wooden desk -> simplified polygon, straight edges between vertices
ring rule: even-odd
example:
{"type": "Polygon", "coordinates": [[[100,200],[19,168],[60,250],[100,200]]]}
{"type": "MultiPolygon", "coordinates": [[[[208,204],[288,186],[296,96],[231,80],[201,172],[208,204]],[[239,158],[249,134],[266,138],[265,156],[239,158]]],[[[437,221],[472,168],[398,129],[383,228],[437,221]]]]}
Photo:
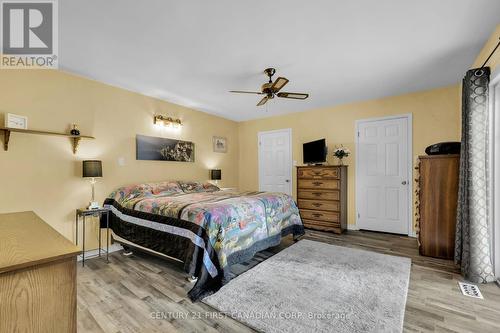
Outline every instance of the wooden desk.
{"type": "Polygon", "coordinates": [[[0,332],[76,332],[76,256],[81,252],[77,247],[42,220],[34,212],[20,212],[22,213],[0,214],[0,332]]]}

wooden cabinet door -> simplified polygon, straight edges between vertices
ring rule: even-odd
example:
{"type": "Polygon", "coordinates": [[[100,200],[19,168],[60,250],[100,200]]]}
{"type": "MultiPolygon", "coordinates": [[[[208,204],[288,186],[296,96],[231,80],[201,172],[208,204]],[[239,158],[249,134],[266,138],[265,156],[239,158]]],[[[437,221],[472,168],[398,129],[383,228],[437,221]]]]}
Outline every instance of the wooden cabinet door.
{"type": "Polygon", "coordinates": [[[454,249],[456,218],[458,192],[459,157],[455,155],[451,156],[437,156],[421,157],[419,169],[420,173],[419,183],[420,187],[420,231],[419,235],[420,245],[420,251],[421,255],[450,259],[454,257],[454,249]]]}

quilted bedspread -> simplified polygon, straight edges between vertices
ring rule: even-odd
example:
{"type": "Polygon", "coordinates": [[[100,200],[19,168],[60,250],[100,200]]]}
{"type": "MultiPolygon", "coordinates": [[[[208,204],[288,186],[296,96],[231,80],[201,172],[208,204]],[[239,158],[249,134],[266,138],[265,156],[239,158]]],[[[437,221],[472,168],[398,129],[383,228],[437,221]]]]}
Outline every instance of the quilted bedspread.
{"type": "Polygon", "coordinates": [[[162,182],[134,185],[120,188],[110,194],[105,204],[111,208],[113,217],[111,227],[115,233],[124,238],[174,257],[184,261],[186,269],[189,273],[198,276],[198,282],[190,293],[191,299],[196,299],[215,290],[230,279],[228,266],[251,258],[256,252],[278,244],[282,236],[290,233],[297,237],[304,233],[298,209],[292,197],[282,193],[221,191],[216,186],[194,182],[162,182]],[[154,230],[160,240],[165,239],[164,245],[150,239],[148,244],[142,244],[141,237],[136,237],[131,230],[139,234],[144,228],[154,230]]]}

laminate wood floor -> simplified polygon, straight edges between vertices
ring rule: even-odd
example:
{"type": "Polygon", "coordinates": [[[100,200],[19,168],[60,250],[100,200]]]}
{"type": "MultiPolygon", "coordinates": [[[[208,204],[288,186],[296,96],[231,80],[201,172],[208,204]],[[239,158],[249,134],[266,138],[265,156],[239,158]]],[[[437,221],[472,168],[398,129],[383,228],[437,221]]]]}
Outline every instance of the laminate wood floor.
{"type": "MultiPolygon", "coordinates": [[[[78,266],[78,332],[254,332],[251,328],[219,313],[201,302],[193,303],[187,298],[187,292],[192,286],[186,279],[181,264],[140,253],[127,257],[118,252],[110,254],[110,264],[98,258],[86,261],[86,267],[78,266]]],[[[343,246],[408,257],[412,259],[411,275],[404,324],[404,332],[500,332],[500,288],[493,284],[479,286],[485,300],[473,299],[462,295],[456,283],[462,279],[452,261],[423,257],[419,256],[415,239],[406,237],[372,232],[352,231],[340,235],[308,230],[304,238],[308,239],[343,246]]],[[[259,253],[248,263],[235,266],[232,271],[237,275],[265,260],[294,243],[288,236],[279,246],[259,253]]]]}

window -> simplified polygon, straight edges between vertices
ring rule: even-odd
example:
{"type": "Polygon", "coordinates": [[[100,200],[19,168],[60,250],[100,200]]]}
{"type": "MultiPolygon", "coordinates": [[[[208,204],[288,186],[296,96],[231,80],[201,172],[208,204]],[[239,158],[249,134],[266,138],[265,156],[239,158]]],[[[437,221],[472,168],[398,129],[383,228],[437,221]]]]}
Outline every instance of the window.
{"type": "Polygon", "coordinates": [[[490,192],[491,204],[491,210],[490,210],[492,230],[492,259],[494,266],[496,276],[500,279],[500,67],[492,75],[490,83],[490,132],[490,165],[492,177],[490,192]]]}

